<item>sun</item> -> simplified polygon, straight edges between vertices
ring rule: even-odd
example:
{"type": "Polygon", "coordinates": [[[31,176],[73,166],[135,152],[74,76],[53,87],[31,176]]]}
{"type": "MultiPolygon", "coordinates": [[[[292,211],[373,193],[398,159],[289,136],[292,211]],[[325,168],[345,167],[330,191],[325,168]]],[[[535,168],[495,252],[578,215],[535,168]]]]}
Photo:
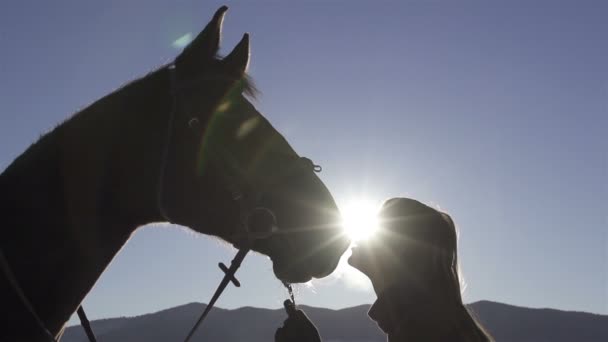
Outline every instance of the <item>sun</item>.
{"type": "Polygon", "coordinates": [[[342,226],[345,232],[353,242],[364,240],[373,235],[378,228],[378,220],[377,216],[378,210],[378,206],[369,200],[362,199],[350,200],[344,205],[340,209],[342,217],[342,226]]]}

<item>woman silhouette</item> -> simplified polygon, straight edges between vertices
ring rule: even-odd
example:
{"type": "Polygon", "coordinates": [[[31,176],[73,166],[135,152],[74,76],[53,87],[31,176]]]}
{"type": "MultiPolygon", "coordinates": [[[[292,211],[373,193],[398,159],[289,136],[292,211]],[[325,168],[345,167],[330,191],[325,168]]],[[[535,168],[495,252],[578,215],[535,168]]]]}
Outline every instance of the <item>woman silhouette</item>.
{"type": "MultiPolygon", "coordinates": [[[[462,302],[457,257],[457,236],[455,226],[450,216],[412,199],[402,198],[393,198],[384,203],[379,213],[380,227],[376,234],[353,248],[348,263],[369,277],[378,298],[370,309],[368,314],[388,336],[388,342],[417,341],[492,341],[491,337],[486,333],[479,323],[475,321],[462,302]]],[[[315,327],[301,310],[296,310],[286,302],[288,317],[275,334],[275,342],[317,341],[321,340],[315,327]]]]}

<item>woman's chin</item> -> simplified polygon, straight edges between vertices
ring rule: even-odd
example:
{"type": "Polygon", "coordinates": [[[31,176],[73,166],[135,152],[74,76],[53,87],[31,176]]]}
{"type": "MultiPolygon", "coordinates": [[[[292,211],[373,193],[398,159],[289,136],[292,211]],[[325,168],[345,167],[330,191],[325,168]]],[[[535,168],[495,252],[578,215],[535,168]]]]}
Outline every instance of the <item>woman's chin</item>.
{"type": "Polygon", "coordinates": [[[347,263],[351,266],[355,268],[356,268],[356,266],[354,262],[353,261],[353,257],[352,255],[347,259],[347,263]]]}
{"type": "Polygon", "coordinates": [[[373,281],[374,280],[374,276],[378,273],[374,266],[370,262],[373,257],[369,252],[368,248],[360,247],[352,247],[352,252],[350,256],[347,260],[348,264],[362,273],[373,281]]]}
{"type": "Polygon", "coordinates": [[[362,269],[363,264],[362,261],[361,251],[359,251],[358,247],[353,247],[351,250],[352,252],[350,256],[347,260],[347,263],[354,268],[364,273],[362,269]]]}

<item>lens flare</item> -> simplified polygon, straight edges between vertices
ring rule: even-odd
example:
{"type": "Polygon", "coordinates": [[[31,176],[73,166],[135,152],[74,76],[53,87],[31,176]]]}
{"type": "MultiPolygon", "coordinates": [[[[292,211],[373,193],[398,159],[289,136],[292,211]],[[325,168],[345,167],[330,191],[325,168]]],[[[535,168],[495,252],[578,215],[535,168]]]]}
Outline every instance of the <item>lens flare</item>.
{"type": "Polygon", "coordinates": [[[369,200],[358,199],[349,201],[341,208],[342,220],[342,226],[345,232],[351,239],[354,242],[360,241],[368,238],[376,232],[378,228],[378,219],[377,215],[378,211],[378,206],[369,200]]]}
{"type": "Polygon", "coordinates": [[[171,45],[175,48],[178,49],[182,49],[186,47],[193,39],[193,34],[190,32],[185,34],[173,41],[171,45]]]}

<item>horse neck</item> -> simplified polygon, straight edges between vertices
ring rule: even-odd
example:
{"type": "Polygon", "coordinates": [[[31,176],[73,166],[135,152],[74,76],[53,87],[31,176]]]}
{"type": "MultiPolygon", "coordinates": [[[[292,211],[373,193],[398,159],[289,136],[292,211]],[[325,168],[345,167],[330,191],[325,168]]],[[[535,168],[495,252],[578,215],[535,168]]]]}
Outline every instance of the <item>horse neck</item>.
{"type": "MultiPolygon", "coordinates": [[[[166,134],[166,128],[171,102],[167,72],[163,70],[136,81],[98,101],[58,127],[35,143],[0,175],[0,205],[4,228],[0,245],[20,285],[51,332],[56,333],[77,307],[106,267],[138,226],[161,220],[156,203],[156,194],[161,152],[166,134]]],[[[14,296],[14,292],[7,290],[5,280],[0,275],[0,303],[5,295],[14,296]]],[[[4,318],[11,308],[9,304],[0,309],[4,318]]]]}

